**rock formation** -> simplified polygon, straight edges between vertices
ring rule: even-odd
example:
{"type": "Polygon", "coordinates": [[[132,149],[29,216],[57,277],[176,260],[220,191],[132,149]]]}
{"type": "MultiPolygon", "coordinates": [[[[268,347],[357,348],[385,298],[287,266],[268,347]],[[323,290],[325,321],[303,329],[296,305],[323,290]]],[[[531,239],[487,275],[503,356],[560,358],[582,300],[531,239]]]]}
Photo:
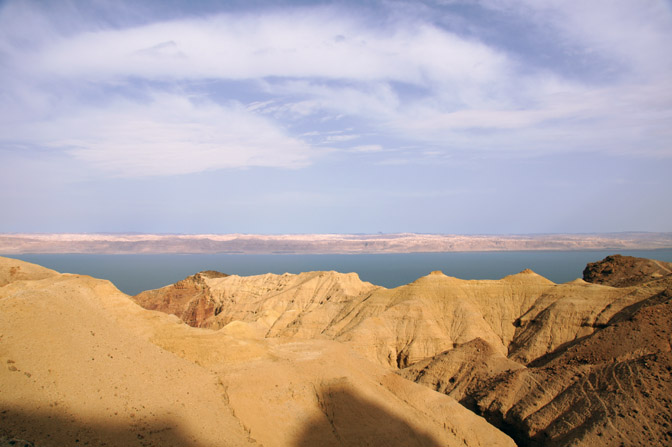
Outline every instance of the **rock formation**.
{"type": "Polygon", "coordinates": [[[354,349],[384,365],[402,368],[480,337],[500,354],[526,364],[577,338],[588,335],[621,309],[646,297],[649,289],[620,289],[589,284],[581,280],[557,285],[529,270],[499,280],[462,280],[434,272],[407,285],[390,290],[363,282],[353,273],[322,272],[276,275],[270,274],[246,277],[232,276],[209,277],[200,273],[170,286],[140,294],[133,299],[146,308],[175,314],[192,326],[239,331],[264,337],[289,337],[303,339],[324,337],[350,344],[354,349]]]}
{"type": "Polygon", "coordinates": [[[672,443],[672,280],[667,263],[615,256],[587,266],[585,279],[557,285],[529,270],[497,280],[462,280],[436,272],[392,290],[361,281],[354,273],[321,272],[243,277],[204,271],[167,287],[127,297],[106,281],[75,275],[65,275],[15,260],[0,259],[0,352],[2,392],[0,396],[0,436],[26,440],[38,446],[68,444],[79,438],[94,445],[235,445],[298,446],[321,445],[514,445],[508,434],[521,446],[660,445],[672,443]]]}
{"type": "Polygon", "coordinates": [[[145,308],[151,310],[157,310],[178,316],[183,321],[191,326],[198,327],[207,327],[209,321],[221,311],[221,307],[217,307],[212,297],[210,289],[206,280],[208,279],[226,277],[227,275],[214,271],[204,271],[191,276],[180,281],[175,284],[160,290],[152,290],[141,293],[135,297],[136,302],[145,308]]]}
{"type": "Polygon", "coordinates": [[[668,275],[672,275],[672,263],[668,263],[655,260],[640,258],[630,256],[614,255],[607,257],[601,261],[588,264],[583,272],[583,279],[588,282],[613,286],[616,287],[624,287],[642,284],[649,281],[661,278],[668,275]]]}
{"type": "Polygon", "coordinates": [[[551,353],[547,359],[525,369],[504,372],[487,380],[465,401],[516,438],[520,445],[559,446],[570,445],[670,445],[672,441],[672,356],[670,352],[670,341],[672,337],[672,280],[662,283],[663,291],[624,309],[612,317],[603,328],[562,348],[551,353]]]}
{"type": "MultiPolygon", "coordinates": [[[[37,446],[87,445],[142,446],[225,446],[248,445],[281,446],[345,445],[414,446],[513,446],[511,439],[451,398],[401,378],[392,371],[362,357],[346,345],[327,339],[249,338],[229,324],[229,330],[213,330],[190,327],[174,316],[141,308],[107,281],[77,275],[49,273],[14,260],[0,258],[0,271],[4,278],[19,277],[8,272],[20,266],[25,275],[0,287],[0,432],[0,438],[25,440],[37,446]]],[[[308,278],[308,284],[320,284],[318,273],[308,278]]],[[[201,275],[206,281],[218,279],[208,275],[201,275]]]]}

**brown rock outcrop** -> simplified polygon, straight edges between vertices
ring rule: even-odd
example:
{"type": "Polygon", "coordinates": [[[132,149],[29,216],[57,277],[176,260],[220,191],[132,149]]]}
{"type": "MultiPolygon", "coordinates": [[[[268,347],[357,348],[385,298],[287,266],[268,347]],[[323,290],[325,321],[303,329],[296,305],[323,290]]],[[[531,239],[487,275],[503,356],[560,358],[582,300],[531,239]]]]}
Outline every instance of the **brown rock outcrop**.
{"type": "Polygon", "coordinates": [[[204,271],[188,277],[174,284],[161,289],[145,291],[135,296],[134,300],[143,307],[150,310],[156,310],[175,315],[191,326],[198,327],[207,327],[210,319],[219,313],[219,309],[212,295],[207,279],[221,278],[229,275],[214,271],[204,271]]]}
{"type": "Polygon", "coordinates": [[[588,282],[599,284],[609,285],[615,287],[627,287],[642,284],[646,282],[664,277],[672,274],[672,263],[668,263],[651,259],[640,258],[629,256],[613,255],[607,257],[601,261],[588,264],[583,272],[583,279],[588,282]]]}

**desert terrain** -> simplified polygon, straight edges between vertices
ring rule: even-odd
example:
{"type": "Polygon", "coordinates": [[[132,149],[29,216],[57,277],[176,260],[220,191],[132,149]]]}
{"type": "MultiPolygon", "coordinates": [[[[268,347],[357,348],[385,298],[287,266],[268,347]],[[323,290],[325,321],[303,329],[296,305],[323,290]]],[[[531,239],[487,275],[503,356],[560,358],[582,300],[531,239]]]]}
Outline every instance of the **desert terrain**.
{"type": "Polygon", "coordinates": [[[69,445],[122,446],[351,446],[518,446],[670,445],[672,441],[672,263],[621,256],[611,256],[587,265],[582,278],[558,285],[529,270],[495,280],[462,280],[436,271],[394,290],[361,281],[355,273],[323,272],[245,277],[210,271],[196,273],[180,282],[131,297],[120,292],[110,282],[81,275],[63,274],[14,259],[0,259],[0,445],[55,446],[69,445]]]}
{"type": "Polygon", "coordinates": [[[303,234],[273,235],[243,234],[199,234],[191,235],[169,234],[62,234],[6,233],[0,235],[0,254],[59,253],[135,254],[142,253],[183,253],[320,254],[397,253],[430,252],[505,251],[516,250],[623,250],[672,248],[672,233],[630,233],[574,234],[504,235],[454,235],[405,233],[397,234],[303,234]]]}

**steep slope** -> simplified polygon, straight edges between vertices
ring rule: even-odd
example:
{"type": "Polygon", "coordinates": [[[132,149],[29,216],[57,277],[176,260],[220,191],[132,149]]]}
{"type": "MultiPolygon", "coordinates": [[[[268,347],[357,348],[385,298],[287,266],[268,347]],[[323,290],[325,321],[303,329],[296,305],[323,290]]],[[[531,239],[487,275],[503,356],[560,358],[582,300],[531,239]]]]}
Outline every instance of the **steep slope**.
{"type": "Polygon", "coordinates": [[[150,310],[157,310],[178,316],[183,321],[193,327],[208,327],[208,323],[220,310],[212,297],[210,288],[207,279],[224,277],[228,275],[214,271],[204,271],[186,278],[172,285],[161,289],[145,291],[134,297],[135,301],[143,307],[150,310]]]}
{"type": "MultiPolygon", "coordinates": [[[[152,320],[169,327],[183,325],[167,316],[143,310],[132,303],[108,282],[75,275],[51,275],[45,279],[14,282],[0,288],[0,381],[2,388],[0,395],[0,433],[28,439],[40,446],[57,446],[88,442],[94,445],[163,446],[209,446],[221,439],[230,439],[229,445],[247,445],[248,437],[222,396],[222,390],[213,374],[150,343],[146,335],[152,320]],[[119,323],[120,319],[127,321],[124,328],[119,323]]],[[[14,263],[3,262],[3,270],[14,267],[14,263]]]]}
{"type": "Polygon", "coordinates": [[[658,279],[668,275],[672,275],[672,263],[663,262],[657,260],[634,257],[630,256],[613,255],[607,257],[601,261],[588,264],[583,272],[583,279],[588,282],[613,286],[616,287],[625,287],[642,284],[649,281],[658,279]]]}
{"type": "Polygon", "coordinates": [[[672,422],[672,357],[670,350],[672,330],[672,285],[669,281],[666,290],[617,314],[607,326],[573,345],[538,367],[505,373],[481,385],[481,389],[474,397],[481,412],[508,429],[519,441],[519,445],[564,446],[569,445],[669,445],[672,441],[670,426],[672,422]]]}
{"type": "Polygon", "coordinates": [[[359,303],[343,318],[332,325],[324,334],[339,340],[350,343],[367,356],[387,365],[402,368],[421,360],[477,338],[483,339],[502,355],[506,355],[508,342],[513,338],[515,329],[513,322],[544,291],[553,286],[551,282],[530,271],[526,271],[497,281],[468,281],[446,276],[440,272],[434,272],[408,285],[389,290],[376,290],[371,296],[359,303]]]}
{"type": "MultiPolygon", "coordinates": [[[[407,381],[334,341],[245,338],[226,328],[218,331],[189,327],[173,316],[142,309],[108,282],[83,276],[56,274],[43,279],[15,281],[0,288],[0,362],[6,367],[0,368],[0,436],[30,440],[39,446],[83,445],[232,446],[258,443],[267,446],[340,445],[408,445],[427,446],[490,445],[513,446],[512,441],[481,418],[461,407],[455,400],[407,381]]],[[[16,265],[11,261],[2,264],[5,270],[16,265]]]]}
{"type": "Polygon", "coordinates": [[[491,345],[479,338],[478,338],[453,349],[418,362],[399,372],[403,377],[450,396],[463,403],[470,405],[469,397],[480,390],[483,383],[496,376],[509,371],[515,371],[526,368],[522,365],[508,359],[493,349],[491,345]]]}
{"type": "MultiPolygon", "coordinates": [[[[529,271],[492,281],[465,281],[435,272],[410,284],[390,290],[373,286],[335,297],[314,286],[296,286],[325,276],[320,271],[302,275],[265,275],[247,278],[220,278],[210,281],[212,295],[241,297],[225,301],[228,307],[216,317],[227,324],[217,333],[245,340],[246,361],[264,367],[267,358],[253,353],[265,345],[275,359],[287,358],[287,346],[296,346],[296,354],[302,352],[304,365],[325,364],[338,371],[340,363],[330,364],[330,358],[339,358],[338,349],[355,350],[347,357],[372,360],[389,369],[379,369],[372,384],[363,379],[344,387],[366,396],[368,387],[384,384],[389,371],[398,370],[400,375],[457,399],[515,437],[520,445],[656,445],[672,443],[671,401],[672,275],[665,274],[666,265],[657,261],[612,259],[620,267],[610,267],[617,287],[578,280],[557,285],[529,271]]],[[[330,395],[338,402],[345,400],[341,391],[320,392],[322,385],[338,378],[331,375],[312,391],[299,387],[293,391],[308,408],[315,404],[324,411],[321,425],[334,427],[337,411],[323,401],[330,395]]],[[[240,390],[238,402],[264,402],[265,396],[240,390]]],[[[239,376],[257,377],[244,365],[239,376]]],[[[275,371],[285,380],[298,373],[275,371]]],[[[230,368],[222,377],[233,377],[237,368],[230,368]]],[[[230,356],[231,346],[214,358],[230,356]]],[[[252,406],[248,414],[264,413],[262,409],[252,406]]],[[[348,368],[343,377],[354,377],[358,374],[348,368]]],[[[364,419],[360,403],[353,413],[364,419]]],[[[338,440],[347,435],[335,428],[338,440]]],[[[296,358],[285,362],[294,368],[296,358]]],[[[344,278],[333,276],[336,285],[344,278]]],[[[331,443],[327,436],[319,442],[331,443]]]]}
{"type": "Polygon", "coordinates": [[[652,276],[637,286],[618,288],[586,283],[582,279],[548,288],[515,323],[516,333],[509,347],[509,359],[494,349],[492,343],[477,339],[418,362],[399,372],[405,377],[455,398],[469,408],[487,416],[489,420],[514,436],[519,445],[544,446],[587,445],[668,445],[672,440],[671,378],[672,308],[672,276],[652,276]]]}
{"type": "Polygon", "coordinates": [[[654,282],[640,287],[618,288],[586,283],[580,279],[570,283],[559,285],[550,289],[539,297],[532,307],[516,321],[517,328],[509,350],[509,358],[527,364],[561,347],[591,334],[597,329],[604,327],[612,317],[625,308],[661,292],[665,288],[664,284],[654,282]]]}
{"type": "Polygon", "coordinates": [[[647,282],[639,287],[619,288],[590,284],[580,280],[550,288],[517,324],[519,327],[508,360],[482,340],[475,340],[419,362],[400,372],[403,376],[454,397],[466,406],[473,409],[510,434],[523,446],[608,445],[668,445],[672,440],[672,387],[671,383],[672,301],[672,276],[647,282]],[[529,358],[535,359],[525,367],[520,363],[529,358]]]}

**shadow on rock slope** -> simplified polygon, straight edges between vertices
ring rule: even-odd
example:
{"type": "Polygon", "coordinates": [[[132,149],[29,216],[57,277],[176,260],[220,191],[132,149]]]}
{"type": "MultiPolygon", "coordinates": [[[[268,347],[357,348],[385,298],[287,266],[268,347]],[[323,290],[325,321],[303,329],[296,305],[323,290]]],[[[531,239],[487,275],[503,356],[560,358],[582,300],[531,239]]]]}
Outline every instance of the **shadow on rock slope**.
{"type": "Polygon", "coordinates": [[[335,386],[325,386],[318,392],[319,402],[323,417],[315,418],[309,421],[299,437],[295,447],[334,446],[344,446],[417,447],[440,447],[440,443],[428,433],[424,433],[414,428],[403,419],[370,401],[358,396],[345,387],[335,386]]]}

